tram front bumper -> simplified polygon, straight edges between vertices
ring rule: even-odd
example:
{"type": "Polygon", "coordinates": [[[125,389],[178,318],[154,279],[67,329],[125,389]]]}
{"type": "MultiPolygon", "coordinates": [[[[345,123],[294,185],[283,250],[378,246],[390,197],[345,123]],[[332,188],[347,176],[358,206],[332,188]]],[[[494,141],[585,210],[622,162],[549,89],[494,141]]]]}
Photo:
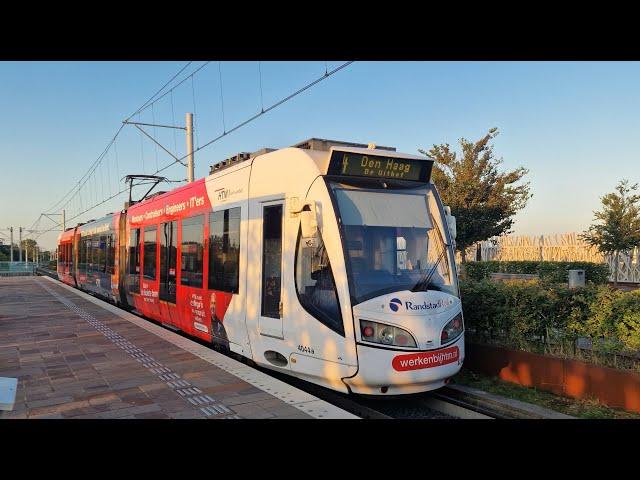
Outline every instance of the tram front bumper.
{"type": "Polygon", "coordinates": [[[449,378],[458,373],[461,368],[464,358],[464,335],[460,335],[459,339],[447,346],[433,350],[416,352],[392,350],[367,346],[361,344],[357,344],[359,368],[356,376],[343,379],[353,393],[373,395],[391,395],[417,393],[433,390],[444,386],[449,378]]]}

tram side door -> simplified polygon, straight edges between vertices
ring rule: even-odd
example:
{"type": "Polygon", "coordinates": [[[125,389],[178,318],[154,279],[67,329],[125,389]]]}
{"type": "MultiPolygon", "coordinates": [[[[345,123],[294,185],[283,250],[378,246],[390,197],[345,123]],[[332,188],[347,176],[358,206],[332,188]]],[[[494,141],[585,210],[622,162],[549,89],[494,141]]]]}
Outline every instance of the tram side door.
{"type": "Polygon", "coordinates": [[[259,331],[261,335],[283,339],[283,306],[282,302],[283,240],[284,214],[284,200],[275,201],[262,203],[261,210],[262,229],[261,236],[261,273],[259,331]]]}

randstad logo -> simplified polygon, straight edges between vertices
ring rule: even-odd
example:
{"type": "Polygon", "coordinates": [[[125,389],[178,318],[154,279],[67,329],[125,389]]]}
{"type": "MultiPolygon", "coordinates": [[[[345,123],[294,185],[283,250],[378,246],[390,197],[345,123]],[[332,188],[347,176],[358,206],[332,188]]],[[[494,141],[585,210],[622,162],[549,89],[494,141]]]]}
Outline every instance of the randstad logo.
{"type": "Polygon", "coordinates": [[[454,303],[453,299],[440,299],[435,302],[429,302],[425,301],[421,304],[415,304],[409,301],[405,302],[405,308],[408,310],[414,310],[412,311],[421,310],[426,310],[437,309],[447,307],[454,303]]]}
{"type": "Polygon", "coordinates": [[[397,312],[402,304],[401,300],[397,299],[398,298],[394,298],[390,300],[389,306],[392,311],[397,312]]]}
{"type": "MultiPolygon", "coordinates": [[[[455,300],[448,298],[444,299],[440,299],[434,302],[429,302],[425,301],[422,303],[416,304],[410,301],[404,301],[405,310],[411,311],[426,310],[433,310],[438,309],[445,308],[453,304],[455,300]]],[[[389,307],[393,312],[397,312],[401,307],[403,302],[397,298],[390,299],[389,307]]]]}

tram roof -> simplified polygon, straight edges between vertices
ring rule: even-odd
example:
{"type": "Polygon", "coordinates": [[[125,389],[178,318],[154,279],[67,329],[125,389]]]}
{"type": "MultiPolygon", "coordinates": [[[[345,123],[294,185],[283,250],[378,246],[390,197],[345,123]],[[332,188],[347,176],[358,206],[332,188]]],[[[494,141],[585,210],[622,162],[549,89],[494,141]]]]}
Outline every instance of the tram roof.
{"type": "MultiPolygon", "coordinates": [[[[306,150],[321,151],[330,151],[332,147],[353,148],[371,149],[382,150],[390,152],[396,152],[396,147],[379,146],[372,144],[366,144],[318,138],[314,137],[292,145],[293,148],[298,148],[306,150]]],[[[210,175],[217,172],[230,167],[244,161],[252,159],[258,156],[279,150],[272,148],[263,148],[253,152],[240,152],[228,158],[211,165],[210,168],[210,175]]]]}

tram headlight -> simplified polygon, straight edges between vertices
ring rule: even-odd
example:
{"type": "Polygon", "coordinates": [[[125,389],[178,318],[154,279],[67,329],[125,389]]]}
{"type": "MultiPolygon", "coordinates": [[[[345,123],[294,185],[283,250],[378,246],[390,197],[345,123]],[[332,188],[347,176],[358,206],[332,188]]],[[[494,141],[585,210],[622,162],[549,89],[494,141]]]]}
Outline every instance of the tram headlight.
{"type": "Polygon", "coordinates": [[[360,320],[361,333],[361,337],[363,341],[390,346],[397,346],[411,348],[416,348],[417,346],[415,339],[408,331],[398,327],[365,320],[360,320]]]}
{"type": "Polygon", "coordinates": [[[459,313],[449,321],[445,326],[442,331],[441,336],[441,344],[448,343],[459,337],[463,330],[463,322],[462,313],[459,313]]]}

